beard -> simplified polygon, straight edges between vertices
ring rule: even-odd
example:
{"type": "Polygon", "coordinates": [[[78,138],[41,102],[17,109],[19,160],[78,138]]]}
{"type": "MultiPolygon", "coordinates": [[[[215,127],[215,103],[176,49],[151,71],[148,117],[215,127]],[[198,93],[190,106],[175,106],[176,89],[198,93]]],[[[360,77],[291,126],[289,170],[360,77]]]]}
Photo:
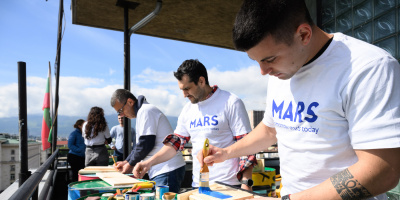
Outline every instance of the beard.
{"type": "Polygon", "coordinates": [[[190,100],[192,104],[195,104],[199,102],[200,101],[199,98],[193,97],[195,96],[190,96],[189,100],[190,100]]]}

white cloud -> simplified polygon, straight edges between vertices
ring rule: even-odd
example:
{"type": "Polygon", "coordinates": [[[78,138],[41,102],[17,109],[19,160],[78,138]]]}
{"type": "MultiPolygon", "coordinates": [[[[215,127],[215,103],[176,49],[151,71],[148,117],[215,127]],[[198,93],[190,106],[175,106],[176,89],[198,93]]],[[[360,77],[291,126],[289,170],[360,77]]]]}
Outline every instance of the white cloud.
{"type": "Polygon", "coordinates": [[[13,117],[18,116],[18,85],[17,83],[13,83],[8,85],[2,86],[0,86],[0,117],[13,117]]]}
{"type": "MultiPolygon", "coordinates": [[[[106,115],[116,112],[110,105],[110,98],[113,92],[119,88],[123,88],[123,85],[103,85],[109,81],[97,78],[79,77],[60,77],[59,100],[59,115],[85,117],[89,111],[91,107],[96,106],[102,107],[105,111],[106,115]]],[[[144,95],[150,103],[154,104],[168,116],[178,116],[184,104],[188,101],[179,90],[176,79],[172,76],[172,71],[168,72],[157,72],[150,69],[146,69],[132,79],[131,92],[137,96],[144,95]]],[[[216,68],[209,69],[209,80],[211,85],[217,85],[222,89],[229,91],[237,95],[244,101],[247,110],[255,109],[260,110],[264,109],[268,77],[260,75],[258,66],[251,66],[247,68],[243,68],[238,71],[220,71],[216,68]]],[[[27,100],[28,114],[42,114],[42,107],[46,83],[46,79],[37,77],[28,77],[27,82],[27,100]]],[[[14,117],[18,116],[18,87],[17,83],[13,83],[0,87],[0,117],[14,117]]],[[[53,92],[55,85],[53,80],[53,92]]]]}
{"type": "MultiPolygon", "coordinates": [[[[238,71],[219,71],[216,67],[208,70],[209,81],[210,85],[217,85],[222,89],[233,93],[240,97],[244,102],[247,110],[265,110],[265,99],[267,91],[268,77],[266,76],[261,76],[259,67],[254,65],[247,68],[243,68],[238,71]]],[[[181,108],[176,109],[175,105],[182,106],[187,100],[183,98],[183,93],[179,90],[177,82],[172,71],[164,72],[157,72],[151,69],[146,69],[136,76],[134,79],[139,84],[136,88],[144,87],[153,89],[142,90],[138,89],[137,92],[133,90],[134,94],[146,94],[147,98],[154,97],[160,104],[156,106],[163,105],[168,105],[169,110],[166,108],[162,111],[166,112],[177,113],[173,111],[179,110],[180,113],[181,108]],[[169,100],[173,97],[176,102],[175,104],[169,100]],[[168,91],[168,95],[164,93],[168,91]],[[160,96],[159,100],[156,98],[160,96]]]]}
{"type": "Polygon", "coordinates": [[[247,68],[243,68],[238,71],[220,71],[215,68],[208,70],[209,81],[210,85],[218,85],[222,89],[226,90],[235,94],[242,99],[245,104],[247,110],[265,110],[265,100],[267,92],[268,76],[261,76],[259,67],[254,65],[247,68]]]}
{"type": "Polygon", "coordinates": [[[138,81],[138,82],[142,84],[149,83],[171,83],[176,81],[175,77],[173,76],[173,72],[171,71],[166,72],[156,71],[152,69],[148,68],[147,68],[141,72],[141,73],[135,76],[134,77],[133,79],[138,81]]]}

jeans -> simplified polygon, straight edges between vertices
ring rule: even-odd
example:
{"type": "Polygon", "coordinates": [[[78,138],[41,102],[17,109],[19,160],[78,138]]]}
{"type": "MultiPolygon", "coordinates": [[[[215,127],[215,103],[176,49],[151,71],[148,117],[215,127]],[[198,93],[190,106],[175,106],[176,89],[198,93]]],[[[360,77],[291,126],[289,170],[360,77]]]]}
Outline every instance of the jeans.
{"type": "Polygon", "coordinates": [[[151,180],[156,182],[156,186],[166,185],[169,186],[169,192],[171,192],[178,193],[179,191],[184,178],[185,172],[185,166],[183,166],[181,167],[176,169],[172,171],[158,175],[152,178],[151,180]]]}
{"type": "Polygon", "coordinates": [[[113,156],[116,156],[117,157],[117,161],[123,161],[124,160],[123,157],[123,153],[122,153],[115,149],[114,152],[113,156]]]}

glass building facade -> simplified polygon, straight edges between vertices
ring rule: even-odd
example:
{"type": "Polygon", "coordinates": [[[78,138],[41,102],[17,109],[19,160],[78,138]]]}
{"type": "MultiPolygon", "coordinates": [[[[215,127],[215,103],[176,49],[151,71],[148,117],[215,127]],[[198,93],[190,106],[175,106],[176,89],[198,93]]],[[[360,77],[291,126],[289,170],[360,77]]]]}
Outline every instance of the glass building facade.
{"type": "Polygon", "coordinates": [[[340,32],[378,46],[386,50],[399,60],[400,58],[400,37],[399,33],[400,25],[400,9],[399,4],[400,0],[320,0],[320,19],[319,24],[323,30],[329,33],[340,32]]]}

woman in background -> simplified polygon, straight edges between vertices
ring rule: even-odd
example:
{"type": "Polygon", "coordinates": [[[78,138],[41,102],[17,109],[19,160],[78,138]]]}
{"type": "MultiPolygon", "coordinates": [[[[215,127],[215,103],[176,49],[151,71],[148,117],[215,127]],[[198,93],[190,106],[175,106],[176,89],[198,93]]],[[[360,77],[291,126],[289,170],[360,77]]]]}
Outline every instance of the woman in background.
{"type": "Polygon", "coordinates": [[[84,139],[82,136],[82,126],[84,122],[83,118],[78,120],[77,120],[73,127],[76,129],[71,133],[70,134],[68,140],[68,144],[69,152],[67,156],[67,162],[70,164],[72,172],[72,181],[74,182],[78,180],[78,172],[79,170],[84,168],[85,166],[85,148],[84,139]]]}
{"type": "Polygon", "coordinates": [[[83,125],[82,132],[86,146],[85,159],[85,166],[108,166],[109,161],[109,157],[107,149],[105,145],[111,143],[110,131],[106,121],[104,117],[104,112],[102,108],[98,107],[92,107],[88,115],[87,120],[83,125]]]}

